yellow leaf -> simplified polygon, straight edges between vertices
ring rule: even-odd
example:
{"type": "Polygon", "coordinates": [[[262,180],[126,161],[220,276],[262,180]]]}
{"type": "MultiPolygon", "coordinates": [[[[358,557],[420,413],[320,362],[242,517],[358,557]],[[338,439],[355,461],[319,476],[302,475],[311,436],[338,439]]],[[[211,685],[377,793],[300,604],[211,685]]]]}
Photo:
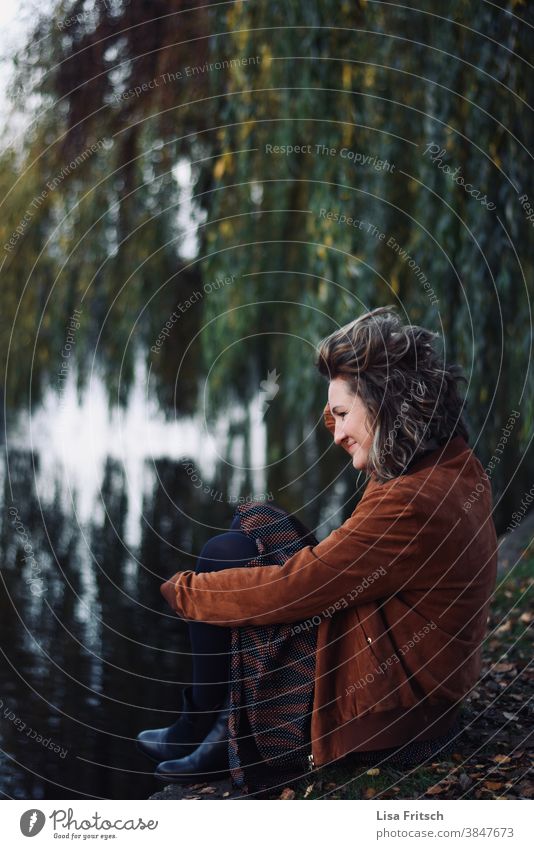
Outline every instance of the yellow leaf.
{"type": "Polygon", "coordinates": [[[364,86],[370,89],[374,88],[376,73],[375,67],[366,67],[364,74],[364,86]]]}
{"type": "Polygon", "coordinates": [[[366,774],[371,776],[375,776],[380,774],[380,769],[378,768],[372,768],[368,770],[367,770],[366,774]]]}
{"type": "Polygon", "coordinates": [[[251,131],[255,124],[255,121],[251,120],[242,123],[240,129],[240,137],[243,142],[249,135],[251,131]]]}
{"type": "Polygon", "coordinates": [[[272,56],[267,45],[262,45],[260,52],[262,65],[267,69],[269,68],[272,62],[272,56]]]}
{"type": "Polygon", "coordinates": [[[225,166],[224,157],[220,157],[217,161],[214,167],[214,178],[219,179],[224,175],[225,166]]]}
{"type": "Polygon", "coordinates": [[[221,178],[225,172],[228,164],[232,157],[232,153],[226,153],[221,156],[217,161],[214,167],[214,176],[217,180],[221,178]]]}
{"type": "Polygon", "coordinates": [[[222,221],[219,226],[220,228],[221,234],[224,238],[228,238],[232,233],[232,226],[230,222],[228,221],[222,221]]]}
{"type": "Polygon", "coordinates": [[[352,66],[348,63],[343,63],[342,68],[342,82],[343,88],[347,89],[351,89],[352,75],[352,66]]]}

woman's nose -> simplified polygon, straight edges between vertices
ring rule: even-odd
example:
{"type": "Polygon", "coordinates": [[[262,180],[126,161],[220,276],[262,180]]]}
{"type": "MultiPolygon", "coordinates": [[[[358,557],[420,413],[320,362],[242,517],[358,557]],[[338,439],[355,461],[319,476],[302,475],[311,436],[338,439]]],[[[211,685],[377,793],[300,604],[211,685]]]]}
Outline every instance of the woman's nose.
{"type": "Polygon", "coordinates": [[[343,429],[342,423],[338,421],[335,426],[334,437],[334,441],[336,445],[339,445],[346,440],[346,436],[343,429]]]}

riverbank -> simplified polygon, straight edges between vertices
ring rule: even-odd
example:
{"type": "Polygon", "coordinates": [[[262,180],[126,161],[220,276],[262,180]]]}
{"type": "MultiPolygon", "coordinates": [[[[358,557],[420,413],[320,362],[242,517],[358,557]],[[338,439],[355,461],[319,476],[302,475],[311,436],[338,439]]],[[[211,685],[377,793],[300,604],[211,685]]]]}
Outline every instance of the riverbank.
{"type": "Polygon", "coordinates": [[[432,761],[403,773],[385,765],[368,769],[351,766],[349,760],[319,770],[293,783],[262,794],[246,796],[231,788],[231,780],[182,786],[169,785],[149,798],[156,799],[226,799],[251,798],[274,799],[439,799],[521,799],[534,797],[534,783],[531,772],[534,749],[534,709],[533,704],[534,676],[531,661],[534,651],[534,512],[526,517],[516,530],[499,539],[499,571],[487,636],[483,646],[483,663],[479,683],[464,702],[464,727],[454,744],[454,750],[450,758],[432,761]]]}

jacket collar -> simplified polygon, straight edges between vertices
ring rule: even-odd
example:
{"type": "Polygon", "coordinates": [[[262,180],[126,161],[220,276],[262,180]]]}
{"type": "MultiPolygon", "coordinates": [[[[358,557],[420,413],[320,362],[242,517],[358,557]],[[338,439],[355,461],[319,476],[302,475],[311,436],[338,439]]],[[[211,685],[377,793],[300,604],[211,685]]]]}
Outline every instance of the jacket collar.
{"type": "Polygon", "coordinates": [[[407,465],[403,475],[412,474],[425,468],[445,462],[469,449],[468,444],[462,436],[458,435],[428,447],[419,452],[407,465]]]}
{"type": "MultiPolygon", "coordinates": [[[[427,443],[427,447],[417,453],[407,465],[402,473],[396,478],[392,478],[391,481],[397,480],[400,477],[408,476],[432,466],[446,462],[469,449],[469,445],[462,436],[458,435],[439,443],[435,441],[431,443],[427,443]]],[[[369,481],[374,485],[380,485],[373,474],[369,481]]]]}

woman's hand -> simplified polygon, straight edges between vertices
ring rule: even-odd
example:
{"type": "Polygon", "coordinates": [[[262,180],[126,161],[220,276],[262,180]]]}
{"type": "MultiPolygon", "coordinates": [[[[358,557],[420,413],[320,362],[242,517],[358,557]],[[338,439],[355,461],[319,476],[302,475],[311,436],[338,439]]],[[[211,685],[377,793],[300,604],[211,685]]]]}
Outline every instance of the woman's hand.
{"type": "Polygon", "coordinates": [[[175,584],[179,573],[177,573],[169,579],[160,586],[160,591],[167,602],[174,611],[177,612],[176,605],[176,595],[175,584]]]}

